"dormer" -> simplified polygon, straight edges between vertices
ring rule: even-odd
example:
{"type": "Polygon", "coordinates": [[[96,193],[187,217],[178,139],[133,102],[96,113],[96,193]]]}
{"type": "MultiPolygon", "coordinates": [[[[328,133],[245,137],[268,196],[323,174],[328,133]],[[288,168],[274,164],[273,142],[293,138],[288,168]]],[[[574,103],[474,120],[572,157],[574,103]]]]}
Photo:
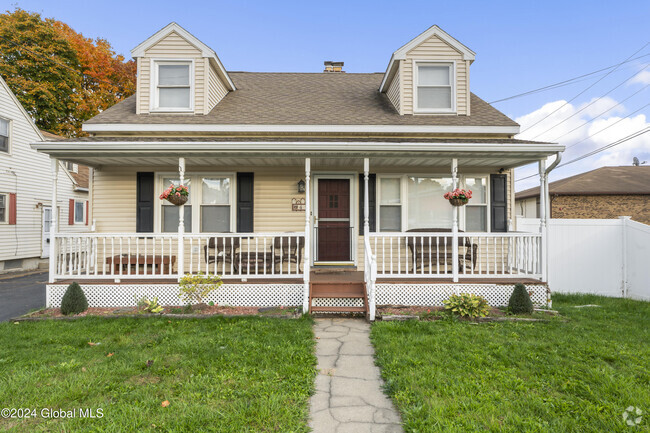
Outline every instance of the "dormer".
{"type": "Polygon", "coordinates": [[[137,63],[137,95],[136,110],[137,114],[174,113],[204,115],[210,112],[228,92],[236,90],[234,84],[214,51],[175,22],[172,22],[136,47],[130,52],[137,63]]]}
{"type": "Polygon", "coordinates": [[[475,60],[475,53],[467,47],[438,27],[434,25],[393,53],[379,90],[386,95],[400,115],[470,115],[470,72],[470,64],[475,60]]]}

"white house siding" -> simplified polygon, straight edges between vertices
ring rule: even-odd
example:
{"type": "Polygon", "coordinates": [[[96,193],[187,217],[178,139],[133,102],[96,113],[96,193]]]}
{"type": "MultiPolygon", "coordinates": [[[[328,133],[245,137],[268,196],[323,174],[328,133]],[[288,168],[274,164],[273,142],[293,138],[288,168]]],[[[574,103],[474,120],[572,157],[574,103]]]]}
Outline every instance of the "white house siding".
{"type": "MultiPolygon", "coordinates": [[[[0,223],[0,273],[5,269],[5,261],[23,260],[23,265],[13,261],[9,267],[30,267],[36,265],[42,253],[42,220],[43,206],[51,206],[52,188],[51,164],[49,156],[37,152],[30,147],[30,143],[41,141],[41,136],[0,77],[0,117],[10,120],[10,154],[0,152],[0,193],[16,193],[16,225],[0,223]]],[[[67,227],[68,217],[68,199],[73,198],[80,200],[88,200],[88,193],[73,192],[73,184],[61,165],[58,184],[59,190],[60,222],[62,231],[74,231],[87,230],[86,225],[67,227]]]]}

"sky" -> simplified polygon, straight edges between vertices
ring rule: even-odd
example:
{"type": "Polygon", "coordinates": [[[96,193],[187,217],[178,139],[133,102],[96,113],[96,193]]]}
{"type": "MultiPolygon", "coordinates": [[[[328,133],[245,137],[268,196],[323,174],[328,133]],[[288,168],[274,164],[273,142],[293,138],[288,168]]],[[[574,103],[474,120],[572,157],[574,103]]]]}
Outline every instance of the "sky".
{"type": "MultiPolygon", "coordinates": [[[[107,39],[117,52],[129,58],[131,49],[174,20],[216,51],[226,68],[231,71],[321,72],[325,60],[344,61],[346,72],[385,72],[391,53],[435,23],[478,54],[471,68],[471,90],[486,101],[491,102],[583,75],[637,57],[641,58],[557,88],[492,104],[520,124],[522,133],[516,138],[555,142],[568,146],[562,158],[563,163],[650,126],[650,89],[645,88],[650,82],[650,1],[475,1],[353,1],[279,1],[123,1],[15,0],[1,8],[9,11],[17,7],[63,21],[87,37],[107,39]]],[[[551,181],[607,165],[631,165],[634,156],[650,164],[650,132],[595,155],[553,171],[551,181]]],[[[537,165],[516,169],[516,180],[537,173],[537,165]]],[[[517,191],[538,185],[537,176],[516,182],[517,191]]]]}

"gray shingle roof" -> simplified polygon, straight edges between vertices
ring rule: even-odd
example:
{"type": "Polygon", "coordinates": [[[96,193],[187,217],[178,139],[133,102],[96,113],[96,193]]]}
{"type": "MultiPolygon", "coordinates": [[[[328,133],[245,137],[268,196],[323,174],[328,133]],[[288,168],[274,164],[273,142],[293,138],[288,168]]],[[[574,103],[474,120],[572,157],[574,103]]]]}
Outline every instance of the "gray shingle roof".
{"type": "Polygon", "coordinates": [[[471,116],[437,115],[399,115],[385,95],[378,92],[383,73],[342,73],[338,74],[312,73],[272,73],[228,72],[238,89],[228,94],[208,115],[172,115],[166,114],[136,115],[136,96],[132,96],[85,122],[91,124],[105,123],[110,124],[124,123],[143,124],[227,124],[302,125],[434,125],[457,126],[519,126],[515,122],[475,95],[471,95],[471,116]]]}

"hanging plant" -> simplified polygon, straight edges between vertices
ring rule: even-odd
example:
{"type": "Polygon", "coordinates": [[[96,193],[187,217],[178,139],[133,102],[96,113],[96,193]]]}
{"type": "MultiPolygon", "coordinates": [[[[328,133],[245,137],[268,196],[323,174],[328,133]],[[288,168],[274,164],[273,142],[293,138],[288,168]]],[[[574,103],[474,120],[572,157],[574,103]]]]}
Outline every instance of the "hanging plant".
{"type": "Polygon", "coordinates": [[[468,203],[469,199],[472,198],[472,191],[463,189],[456,188],[454,191],[448,192],[444,194],[444,198],[449,200],[450,204],[453,206],[462,206],[468,203]]]}
{"type": "Polygon", "coordinates": [[[183,185],[175,186],[172,184],[158,197],[162,200],[166,200],[175,205],[178,206],[184,205],[188,201],[189,195],[188,188],[183,185]]]}

